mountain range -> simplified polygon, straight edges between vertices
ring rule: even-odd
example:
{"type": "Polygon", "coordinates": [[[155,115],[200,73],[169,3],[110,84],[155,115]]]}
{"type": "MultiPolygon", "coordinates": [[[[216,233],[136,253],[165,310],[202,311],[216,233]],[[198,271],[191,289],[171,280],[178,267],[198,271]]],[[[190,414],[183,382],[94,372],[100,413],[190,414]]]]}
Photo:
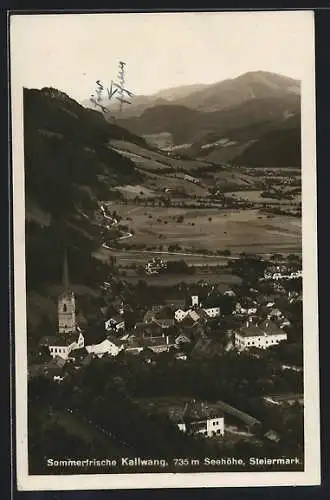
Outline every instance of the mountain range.
{"type": "Polygon", "coordinates": [[[264,71],[252,71],[234,78],[211,84],[200,84],[175,87],[163,90],[149,96],[136,96],[132,98],[132,104],[125,107],[122,113],[118,112],[116,101],[102,103],[111,108],[111,113],[116,119],[116,123],[131,132],[144,138],[152,145],[159,148],[183,153],[189,157],[198,157],[217,163],[229,162],[253,166],[287,166],[296,167],[300,165],[300,81],[281,75],[264,71]],[[284,133],[285,128],[290,132],[284,133]]]}
{"type": "MultiPolygon", "coordinates": [[[[264,71],[252,71],[243,74],[235,78],[228,79],[211,84],[195,84],[169,88],[157,92],[151,95],[135,95],[131,98],[132,103],[124,108],[120,115],[124,118],[135,116],[139,116],[148,108],[160,105],[173,104],[185,106],[189,108],[208,112],[221,110],[230,106],[238,105],[247,100],[253,99],[279,97],[291,94],[296,95],[300,95],[300,81],[294,79],[289,77],[264,71]]],[[[103,105],[111,108],[114,115],[119,116],[117,102],[104,99],[103,105]]],[[[88,99],[81,103],[88,108],[94,106],[88,99]]]]}

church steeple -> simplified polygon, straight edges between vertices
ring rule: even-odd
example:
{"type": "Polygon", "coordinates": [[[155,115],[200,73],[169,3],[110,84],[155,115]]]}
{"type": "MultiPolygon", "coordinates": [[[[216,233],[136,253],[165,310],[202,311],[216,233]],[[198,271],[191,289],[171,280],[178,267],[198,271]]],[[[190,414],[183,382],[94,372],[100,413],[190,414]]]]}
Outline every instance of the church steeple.
{"type": "Polygon", "coordinates": [[[75,297],[70,287],[69,279],[69,275],[67,253],[66,248],[64,253],[63,274],[63,289],[58,299],[58,325],[59,333],[68,333],[76,331],[76,316],[75,297]]]}

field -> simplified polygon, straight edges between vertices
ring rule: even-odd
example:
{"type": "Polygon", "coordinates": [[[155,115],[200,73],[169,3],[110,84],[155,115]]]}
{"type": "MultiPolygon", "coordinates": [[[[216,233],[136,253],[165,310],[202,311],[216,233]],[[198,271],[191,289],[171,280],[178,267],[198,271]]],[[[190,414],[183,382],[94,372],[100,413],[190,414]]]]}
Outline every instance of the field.
{"type": "Polygon", "coordinates": [[[192,284],[197,282],[202,281],[218,285],[217,289],[221,292],[225,291],[230,287],[241,283],[241,279],[235,275],[227,274],[203,273],[197,273],[192,275],[182,274],[178,274],[172,275],[168,274],[154,275],[149,276],[147,275],[142,278],[139,276],[126,276],[122,278],[129,283],[135,284],[142,279],[150,286],[174,286],[180,283],[184,282],[188,284],[192,284]]]}
{"type": "Polygon", "coordinates": [[[260,253],[272,253],[276,252],[289,253],[301,251],[301,219],[287,216],[269,216],[260,214],[257,210],[241,210],[221,211],[214,209],[196,209],[155,207],[151,208],[132,205],[123,206],[114,202],[110,204],[111,209],[116,211],[123,217],[123,221],[133,233],[133,237],[125,240],[125,245],[142,244],[159,248],[162,244],[162,249],[166,251],[170,245],[178,245],[183,249],[191,249],[195,254],[204,249],[215,251],[228,249],[233,253],[249,252],[260,253]],[[177,221],[179,216],[183,222],[177,221]]]}
{"type": "Polygon", "coordinates": [[[280,199],[262,197],[261,194],[262,191],[258,190],[251,190],[247,191],[243,191],[227,192],[226,195],[234,198],[238,200],[242,199],[253,202],[260,203],[266,203],[286,205],[291,205],[294,203],[299,203],[301,200],[301,196],[299,195],[294,196],[292,200],[280,199]]]}
{"type": "Polygon", "coordinates": [[[182,160],[169,157],[165,154],[140,147],[132,143],[118,140],[112,140],[111,145],[115,150],[128,157],[136,163],[137,167],[143,167],[143,168],[151,171],[170,167],[174,170],[187,170],[207,165],[206,161],[200,160],[182,160]]]}

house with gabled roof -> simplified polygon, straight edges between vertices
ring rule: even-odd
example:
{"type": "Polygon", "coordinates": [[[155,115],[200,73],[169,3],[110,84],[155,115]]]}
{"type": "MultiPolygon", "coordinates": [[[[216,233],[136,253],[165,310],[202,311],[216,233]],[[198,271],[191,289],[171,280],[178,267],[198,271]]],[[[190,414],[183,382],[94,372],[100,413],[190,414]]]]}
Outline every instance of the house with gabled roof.
{"type": "Polygon", "coordinates": [[[109,335],[108,337],[98,344],[90,345],[86,345],[86,349],[88,353],[98,357],[103,357],[104,355],[117,356],[124,348],[123,342],[115,337],[109,335]]]}
{"type": "Polygon", "coordinates": [[[127,340],[125,346],[125,352],[133,354],[137,354],[141,353],[144,349],[149,349],[155,353],[165,352],[169,351],[171,347],[176,347],[175,343],[170,342],[169,336],[164,336],[149,338],[145,338],[130,336],[127,340]]]}
{"type": "Polygon", "coordinates": [[[215,408],[210,404],[194,400],[192,400],[187,402],[183,408],[170,410],[170,418],[178,427],[181,431],[190,434],[199,434],[206,437],[210,437],[218,435],[223,436],[225,431],[224,418],[223,413],[215,408]]]}
{"type": "Polygon", "coordinates": [[[77,332],[66,333],[65,335],[57,336],[44,336],[39,342],[39,347],[48,347],[51,356],[54,358],[57,356],[67,360],[71,352],[75,349],[79,349],[84,347],[84,337],[81,332],[77,331],[77,332]]]}
{"type": "Polygon", "coordinates": [[[258,325],[248,320],[234,335],[235,341],[235,345],[238,350],[244,350],[252,348],[265,349],[278,344],[283,341],[287,341],[287,334],[278,326],[273,322],[267,320],[258,325]]]}

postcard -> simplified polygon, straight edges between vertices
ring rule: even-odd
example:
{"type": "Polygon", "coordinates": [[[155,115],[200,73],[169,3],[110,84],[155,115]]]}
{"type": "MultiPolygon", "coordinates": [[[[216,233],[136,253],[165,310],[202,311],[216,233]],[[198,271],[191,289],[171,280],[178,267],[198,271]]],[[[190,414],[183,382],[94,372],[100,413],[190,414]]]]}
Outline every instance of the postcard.
{"type": "Polygon", "coordinates": [[[312,485],[320,484],[318,325],[314,14],[307,11],[282,11],[139,13],[10,13],[10,62],[12,153],[14,309],[15,317],[12,334],[14,371],[15,462],[18,491],[312,485]]]}

